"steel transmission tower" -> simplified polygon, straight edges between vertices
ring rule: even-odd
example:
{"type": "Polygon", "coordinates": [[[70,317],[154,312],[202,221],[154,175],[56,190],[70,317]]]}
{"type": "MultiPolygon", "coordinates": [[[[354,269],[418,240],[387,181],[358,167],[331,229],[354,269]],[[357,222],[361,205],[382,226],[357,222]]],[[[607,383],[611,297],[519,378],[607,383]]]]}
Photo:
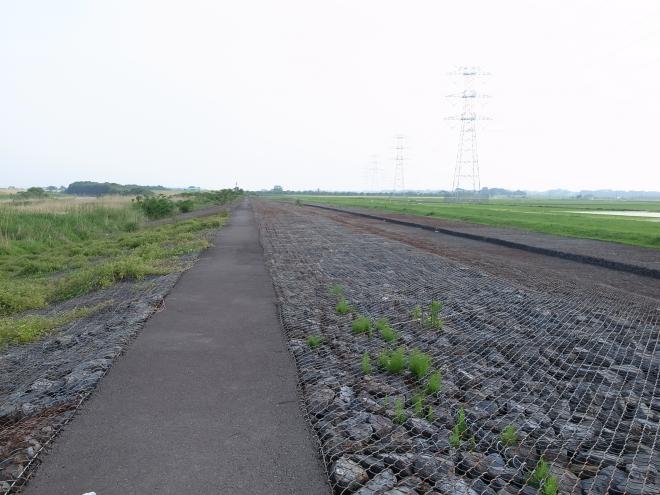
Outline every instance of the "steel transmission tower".
{"type": "Polygon", "coordinates": [[[449,118],[449,120],[456,120],[460,122],[460,127],[456,160],[452,185],[452,191],[457,199],[470,196],[475,198],[481,189],[479,171],[479,166],[477,140],[477,124],[479,120],[489,120],[485,117],[477,115],[475,108],[475,101],[479,98],[486,97],[475,90],[477,78],[487,74],[474,67],[461,67],[456,74],[463,79],[463,92],[448,96],[460,99],[462,109],[460,114],[449,118]]]}
{"type": "Polygon", "coordinates": [[[405,189],[404,174],[404,136],[400,135],[395,136],[394,159],[395,164],[394,173],[394,179],[393,192],[402,191],[405,189]]]}
{"type": "Polygon", "coordinates": [[[366,189],[364,189],[368,192],[374,192],[379,189],[380,181],[380,176],[382,172],[379,163],[378,155],[371,155],[371,160],[369,164],[365,165],[364,173],[366,189]]]}

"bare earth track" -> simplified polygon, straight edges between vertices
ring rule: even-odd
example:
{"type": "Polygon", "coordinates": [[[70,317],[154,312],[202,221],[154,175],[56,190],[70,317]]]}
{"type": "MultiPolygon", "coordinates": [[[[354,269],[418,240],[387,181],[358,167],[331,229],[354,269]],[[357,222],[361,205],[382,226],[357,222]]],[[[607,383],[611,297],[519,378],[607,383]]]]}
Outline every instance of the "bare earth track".
{"type": "Polygon", "coordinates": [[[466,494],[551,493],[556,480],[559,494],[660,494],[658,431],[660,416],[659,386],[660,288],[657,280],[560,259],[331,212],[259,200],[255,204],[266,257],[277,292],[284,329],[297,362],[309,418],[320,439],[336,493],[384,494],[393,495],[424,493],[466,494]],[[425,386],[409,373],[388,374],[373,361],[373,371],[365,376],[359,364],[366,351],[374,358],[384,350],[399,347],[420,350],[431,355],[433,368],[443,371],[441,392],[424,397],[424,415],[415,415],[414,398],[425,386]],[[399,336],[393,345],[374,335],[351,333],[351,321],[357,313],[376,319],[386,317],[399,336]],[[427,307],[432,300],[444,301],[444,327],[440,331],[424,328],[410,316],[414,306],[427,307]],[[336,315],[336,299],[327,292],[332,284],[342,284],[355,315],[336,315]],[[458,446],[448,441],[460,407],[466,411],[468,431],[458,446]],[[500,434],[507,425],[513,425],[520,436],[515,445],[504,446],[500,434]],[[548,463],[550,472],[536,483],[533,472],[541,458],[548,463]],[[393,405],[398,398],[405,406],[405,420],[400,425],[393,405]],[[310,350],[304,340],[311,335],[323,336],[322,345],[310,350]]]}

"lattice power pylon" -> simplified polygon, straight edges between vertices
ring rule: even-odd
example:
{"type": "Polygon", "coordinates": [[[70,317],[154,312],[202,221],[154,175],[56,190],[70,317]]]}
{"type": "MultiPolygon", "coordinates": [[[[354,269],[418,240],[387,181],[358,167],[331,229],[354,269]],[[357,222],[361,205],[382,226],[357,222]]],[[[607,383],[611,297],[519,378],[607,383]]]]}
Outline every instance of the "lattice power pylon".
{"type": "Polygon", "coordinates": [[[394,172],[394,177],[393,192],[402,191],[405,189],[404,172],[404,135],[398,135],[395,137],[394,158],[395,165],[394,172]]]}
{"type": "Polygon", "coordinates": [[[461,67],[456,74],[463,79],[463,92],[448,96],[461,99],[461,114],[449,118],[449,120],[458,120],[460,125],[457,154],[452,185],[452,191],[456,198],[476,197],[481,189],[480,181],[477,139],[477,124],[479,120],[487,120],[487,118],[477,114],[475,110],[475,99],[485,97],[476,91],[476,78],[487,74],[474,67],[461,67]]]}
{"type": "Polygon", "coordinates": [[[382,173],[382,169],[380,168],[379,159],[378,155],[372,155],[370,163],[365,166],[365,180],[366,192],[374,192],[380,189],[380,177],[382,173]]]}

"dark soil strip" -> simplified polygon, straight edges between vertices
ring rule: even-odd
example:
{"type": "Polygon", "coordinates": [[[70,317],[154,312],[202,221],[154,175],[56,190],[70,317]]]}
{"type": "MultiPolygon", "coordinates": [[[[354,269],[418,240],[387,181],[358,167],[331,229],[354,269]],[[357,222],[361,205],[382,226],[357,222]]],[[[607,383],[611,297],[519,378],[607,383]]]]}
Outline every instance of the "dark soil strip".
{"type": "Polygon", "coordinates": [[[660,270],[652,268],[581,254],[540,247],[507,240],[495,237],[481,235],[465,232],[403,220],[322,205],[307,203],[303,203],[306,206],[378,220],[400,225],[418,228],[439,233],[485,242],[536,253],[603,267],[649,277],[660,279],[660,270]]]}

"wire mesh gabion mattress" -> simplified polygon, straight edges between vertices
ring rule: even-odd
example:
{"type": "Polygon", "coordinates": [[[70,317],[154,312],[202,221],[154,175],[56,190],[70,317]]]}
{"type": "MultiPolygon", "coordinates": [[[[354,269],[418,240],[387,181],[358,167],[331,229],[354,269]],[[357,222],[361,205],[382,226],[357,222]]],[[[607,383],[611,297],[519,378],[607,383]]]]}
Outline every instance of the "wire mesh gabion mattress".
{"type": "Polygon", "coordinates": [[[518,285],[404,244],[369,234],[358,234],[327,218],[294,206],[255,202],[262,243],[278,296],[283,327],[298,368],[304,409],[317,437],[334,493],[405,495],[420,494],[660,494],[658,434],[660,416],[658,339],[660,330],[660,311],[657,301],[614,290],[562,289],[563,295],[518,285]]]}

